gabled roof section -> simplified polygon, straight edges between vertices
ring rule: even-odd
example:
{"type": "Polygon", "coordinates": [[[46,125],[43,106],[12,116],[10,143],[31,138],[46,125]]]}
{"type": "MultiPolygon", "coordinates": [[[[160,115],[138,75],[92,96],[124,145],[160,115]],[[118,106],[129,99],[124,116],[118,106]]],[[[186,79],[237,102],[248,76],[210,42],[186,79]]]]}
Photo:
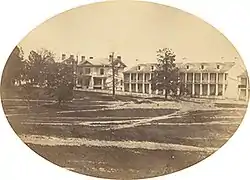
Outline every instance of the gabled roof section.
{"type": "Polygon", "coordinates": [[[244,71],[243,73],[238,76],[238,78],[248,78],[248,75],[247,71],[244,71]]]}
{"type": "MultiPolygon", "coordinates": [[[[187,62],[185,63],[176,63],[176,66],[179,68],[180,72],[191,72],[189,73],[195,72],[201,72],[220,73],[224,73],[230,70],[235,64],[234,62],[210,62],[212,63],[204,62],[193,63],[191,62],[187,62]]],[[[144,64],[139,64],[136,66],[134,66],[123,73],[149,73],[153,71],[152,68],[152,67],[157,68],[157,63],[148,63],[144,64]]]]}
{"type": "Polygon", "coordinates": [[[153,71],[152,67],[153,68],[156,68],[157,64],[158,63],[148,63],[144,64],[139,64],[136,66],[134,66],[123,73],[148,73],[153,71]]]}
{"type": "Polygon", "coordinates": [[[219,73],[224,73],[230,70],[235,64],[235,62],[214,62],[208,63],[210,62],[204,62],[192,63],[186,62],[188,63],[180,63],[178,66],[180,70],[180,72],[202,72],[219,73]]]}
{"type": "Polygon", "coordinates": [[[91,66],[94,65],[87,60],[86,60],[82,62],[81,61],[79,65],[91,66]]]}
{"type": "MultiPolygon", "coordinates": [[[[111,66],[111,62],[110,62],[109,58],[95,58],[91,59],[88,59],[83,62],[81,62],[80,61],[79,66],[111,66]]],[[[121,66],[126,67],[126,65],[119,59],[115,59],[114,62],[118,64],[119,62],[121,66]]]]}

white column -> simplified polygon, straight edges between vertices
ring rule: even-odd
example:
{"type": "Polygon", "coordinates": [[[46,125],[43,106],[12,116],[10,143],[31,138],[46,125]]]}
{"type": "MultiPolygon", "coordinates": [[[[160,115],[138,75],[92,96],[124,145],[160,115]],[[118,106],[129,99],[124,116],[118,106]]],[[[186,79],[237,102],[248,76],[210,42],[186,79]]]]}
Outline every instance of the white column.
{"type": "Polygon", "coordinates": [[[216,91],[215,95],[218,96],[218,86],[219,78],[218,80],[219,76],[218,78],[218,73],[216,73],[216,80],[215,78],[216,82],[215,81],[216,85],[216,91]]]}
{"type": "Polygon", "coordinates": [[[196,94],[195,93],[195,73],[193,73],[192,86],[192,95],[196,94]]]}
{"type": "Polygon", "coordinates": [[[102,85],[101,89],[104,89],[104,79],[102,77],[101,83],[101,87],[102,85]]]}
{"type": "MultiPolygon", "coordinates": [[[[152,94],[152,88],[151,90],[152,86],[152,82],[149,82],[149,94],[152,94]]],[[[152,76],[151,72],[150,75],[149,79],[151,80],[152,76]]]]}
{"type": "Polygon", "coordinates": [[[145,93],[145,83],[144,85],[145,81],[145,75],[146,74],[142,73],[142,79],[143,77],[142,82],[142,92],[145,93]]]}
{"type": "Polygon", "coordinates": [[[131,83],[131,73],[129,73],[129,92],[132,92],[131,83]]]}
{"type": "Polygon", "coordinates": [[[225,73],[223,73],[223,76],[222,79],[223,77],[222,84],[223,82],[222,89],[223,87],[222,92],[222,97],[225,98],[225,73]]]}
{"type": "Polygon", "coordinates": [[[136,91],[134,92],[138,92],[138,73],[136,73],[136,91]]]}
{"type": "Polygon", "coordinates": [[[210,96],[210,73],[208,73],[208,85],[207,96],[210,96]]]}
{"type": "Polygon", "coordinates": [[[202,90],[203,92],[202,85],[202,71],[200,74],[200,94],[202,97],[202,90]]]}
{"type": "Polygon", "coordinates": [[[94,85],[94,80],[93,76],[91,76],[90,81],[89,88],[92,89],[93,89],[94,85]]]}

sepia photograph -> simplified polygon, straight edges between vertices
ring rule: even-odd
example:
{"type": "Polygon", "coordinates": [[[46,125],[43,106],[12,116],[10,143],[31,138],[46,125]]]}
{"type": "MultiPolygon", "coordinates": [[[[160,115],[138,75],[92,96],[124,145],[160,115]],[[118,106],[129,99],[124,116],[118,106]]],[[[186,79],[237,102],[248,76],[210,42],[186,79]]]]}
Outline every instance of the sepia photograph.
{"type": "Polygon", "coordinates": [[[1,102],[7,120],[16,134],[29,148],[40,156],[52,163],[73,172],[93,177],[112,179],[143,179],[166,175],[183,170],[196,164],[211,156],[225,144],[234,135],[241,123],[247,110],[250,93],[248,73],[243,60],[231,42],[219,31],[198,17],[173,7],[142,1],[107,1],[82,6],[63,12],[44,22],[27,34],[14,48],[6,62],[1,79],[1,102]]]}

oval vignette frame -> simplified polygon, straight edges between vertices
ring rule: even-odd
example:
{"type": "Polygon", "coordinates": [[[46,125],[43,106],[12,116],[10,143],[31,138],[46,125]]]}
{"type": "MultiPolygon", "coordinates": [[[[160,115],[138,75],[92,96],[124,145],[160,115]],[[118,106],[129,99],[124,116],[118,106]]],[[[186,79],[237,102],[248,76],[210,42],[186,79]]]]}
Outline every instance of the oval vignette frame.
{"type": "MultiPolygon", "coordinates": [[[[197,103],[197,99],[200,99],[199,97],[193,98],[193,97],[189,97],[182,101],[185,101],[186,105],[182,105],[184,108],[177,108],[178,106],[176,104],[179,104],[176,102],[176,104],[171,101],[170,103],[169,101],[165,101],[163,102],[161,99],[159,100],[158,97],[162,98],[161,94],[160,96],[147,96],[150,97],[150,100],[142,100],[141,94],[136,94],[131,93],[129,95],[125,93],[121,95],[119,94],[119,89],[116,89],[118,94],[116,97],[117,99],[114,102],[113,99],[110,99],[111,95],[110,93],[107,93],[105,95],[101,94],[106,91],[101,92],[96,90],[94,93],[98,93],[99,94],[99,99],[91,99],[94,98],[91,93],[93,93],[93,91],[77,91],[77,93],[73,95],[77,95],[78,96],[78,100],[75,100],[75,103],[83,103],[82,106],[86,102],[82,101],[81,97],[91,97],[89,98],[90,100],[85,99],[85,101],[89,102],[87,103],[89,107],[89,104],[94,103],[94,101],[102,100],[106,101],[107,104],[104,104],[106,107],[108,103],[110,103],[110,100],[112,103],[118,103],[116,102],[117,100],[122,101],[123,103],[132,101],[132,103],[125,104],[131,108],[123,109],[124,111],[123,113],[122,110],[119,109],[112,109],[116,111],[108,112],[108,114],[111,114],[109,118],[113,120],[113,122],[110,122],[106,120],[107,127],[109,128],[111,134],[109,134],[107,136],[112,139],[115,139],[115,143],[120,143],[120,145],[114,144],[113,140],[111,142],[110,139],[104,139],[107,144],[101,144],[103,135],[106,135],[106,132],[100,135],[99,132],[93,135],[93,137],[89,136],[86,137],[86,134],[81,134],[81,130],[85,129],[77,129],[78,127],[76,127],[76,129],[72,128],[73,122],[70,122],[63,120],[59,122],[52,120],[52,122],[40,122],[37,124],[37,122],[34,121],[29,124],[27,122],[24,122],[24,124],[26,123],[26,126],[29,126],[33,128],[38,127],[33,125],[46,126],[47,123],[48,128],[52,128],[54,126],[61,126],[64,127],[65,126],[65,129],[69,130],[70,133],[66,134],[66,137],[74,137],[77,138],[75,136],[81,136],[80,140],[79,139],[73,139],[77,141],[72,141],[70,139],[58,139],[59,137],[58,132],[52,132],[54,138],[49,138],[52,139],[52,141],[54,140],[54,142],[50,142],[49,139],[47,139],[48,141],[45,142],[43,139],[40,138],[45,136],[41,136],[41,134],[31,136],[21,136],[21,139],[24,139],[24,141],[33,143],[33,145],[28,145],[29,147],[42,156],[46,158],[46,156],[50,156],[48,155],[42,154],[46,152],[43,152],[44,150],[40,150],[46,148],[49,148],[48,143],[51,143],[54,145],[52,147],[50,147],[52,149],[56,147],[56,145],[53,144],[55,141],[59,142],[59,145],[67,146],[67,144],[72,144],[70,146],[71,148],[75,146],[78,146],[78,144],[89,145],[90,143],[91,150],[88,150],[87,147],[84,149],[86,151],[86,154],[88,154],[92,152],[94,148],[94,150],[97,151],[96,155],[108,153],[107,151],[110,151],[112,149],[115,153],[117,153],[119,158],[124,158],[124,157],[128,157],[126,156],[126,153],[129,154],[128,156],[131,158],[133,157],[132,159],[136,157],[137,158],[139,157],[139,155],[136,156],[134,154],[140,154],[141,152],[152,154],[147,151],[150,151],[151,153],[153,150],[154,152],[161,151],[161,152],[152,157],[165,157],[169,158],[169,161],[171,161],[173,159],[176,160],[176,157],[182,157],[184,155],[179,152],[182,147],[183,149],[189,149],[187,151],[193,152],[192,153],[187,153],[184,156],[192,156],[191,154],[195,152],[203,152],[203,150],[206,151],[206,149],[209,149],[208,147],[200,147],[201,146],[198,142],[195,141],[194,143],[193,141],[189,141],[191,139],[192,140],[195,139],[191,137],[190,139],[185,138],[187,135],[180,135],[182,137],[180,138],[183,141],[183,137],[185,139],[185,143],[177,143],[175,142],[175,139],[171,139],[171,143],[170,142],[165,142],[166,139],[162,140],[161,137],[157,136],[157,133],[159,134],[160,130],[164,126],[164,128],[173,128],[174,130],[177,126],[204,126],[204,123],[207,123],[207,125],[212,126],[211,124],[213,124],[215,122],[211,123],[211,121],[204,122],[205,121],[199,122],[198,119],[202,119],[199,115],[195,114],[188,116],[188,118],[191,118],[190,122],[182,122],[182,120],[180,120],[185,118],[181,118],[179,119],[180,122],[176,122],[176,121],[170,123],[168,121],[166,122],[166,119],[172,119],[168,117],[171,117],[172,115],[176,115],[174,113],[179,112],[179,109],[181,109],[181,112],[190,112],[190,108],[185,108],[191,105],[192,109],[198,108],[198,111],[201,109],[204,108],[206,111],[207,109],[211,108],[211,109],[215,108],[217,110],[217,108],[229,108],[224,106],[228,106],[220,102],[216,104],[219,104],[220,107],[212,107],[211,103],[210,106],[206,106],[201,108],[196,106],[195,103],[197,103]],[[134,113],[137,115],[140,115],[138,119],[133,119],[132,117],[132,123],[131,124],[126,124],[126,122],[129,122],[125,120],[128,120],[128,116],[126,116],[127,119],[121,121],[121,124],[117,123],[117,118],[116,116],[120,117],[118,119],[121,118],[121,115],[130,115],[133,114],[133,112],[130,111],[135,111],[134,113]],[[155,134],[148,135],[148,129],[141,130],[141,129],[138,130],[138,126],[137,123],[139,122],[139,128],[140,126],[150,126],[151,125],[152,127],[149,128],[151,131],[153,126],[155,128],[155,134]],[[129,129],[129,131],[134,128],[134,132],[132,131],[136,136],[132,137],[124,132],[118,132],[121,131],[122,129],[129,129]],[[138,109],[138,112],[136,112],[137,107],[139,109],[138,107],[142,108],[143,110],[147,110],[145,112],[143,111],[143,114],[148,114],[146,115],[147,118],[143,119],[142,113],[140,113],[138,109]],[[146,137],[149,139],[143,139],[144,137],[140,137],[140,134],[137,133],[136,132],[140,131],[144,133],[145,137],[147,134],[148,136],[153,136],[153,137],[146,137]],[[144,143],[144,141],[149,141],[149,139],[153,138],[155,140],[153,141],[153,146],[150,143],[144,143]],[[45,146],[41,148],[37,146],[35,149],[36,144],[38,142],[42,143],[42,146],[45,146]],[[139,149],[135,147],[143,147],[142,150],[140,150],[137,152],[137,150],[135,152],[134,149],[139,149]],[[161,154],[162,151],[168,151],[168,153],[164,155],[161,154]],[[158,124],[156,125],[151,122],[155,121],[155,118],[158,124]],[[186,102],[186,100],[188,99],[196,102],[186,102]],[[198,143],[198,147],[197,144],[196,146],[189,144],[190,142],[195,144],[198,143]],[[118,133],[118,135],[113,136],[113,131],[115,131],[115,134],[118,133]],[[132,138],[132,142],[128,141],[127,143],[127,138],[130,140],[132,138]],[[121,139],[125,137],[126,140],[124,143],[124,139],[121,139]],[[161,111],[161,108],[164,109],[164,112],[161,111]],[[157,114],[156,117],[151,114],[157,114]],[[150,125],[147,125],[147,123],[144,122],[149,122],[150,125]],[[143,139],[143,142],[137,139],[143,139]],[[152,107],[148,109],[144,107],[152,107]],[[162,116],[160,119],[156,118],[162,116]],[[154,147],[161,147],[158,149],[154,147]],[[174,144],[175,146],[172,147],[172,144],[174,144]],[[98,149],[98,147],[102,147],[102,148],[98,149]],[[108,148],[109,146],[111,146],[111,148],[108,148]],[[131,98],[130,95],[133,95],[131,98]],[[49,126],[48,123],[51,123],[49,126]],[[81,102],[77,102],[77,101],[81,101],[81,102]],[[175,126],[175,128],[171,126],[175,126]],[[93,139],[93,138],[97,138],[97,139],[93,139]],[[197,123],[194,125],[194,123],[197,123]],[[116,150],[118,148],[119,150],[116,150]],[[125,94],[126,96],[123,95],[125,94]],[[171,108],[168,107],[170,106],[171,108]],[[156,105],[156,107],[154,105],[156,105]],[[166,115],[166,117],[164,115],[166,115]],[[143,119],[143,121],[141,119],[143,119]],[[121,155],[119,153],[121,153],[121,155]]],[[[210,65],[206,61],[202,61],[202,62],[188,62],[187,64],[184,60],[184,63],[177,67],[180,67],[180,69],[185,69],[185,71],[181,72],[181,73],[187,74],[191,72],[191,73],[196,73],[196,74],[200,72],[197,72],[197,63],[198,63],[199,68],[206,70],[210,69],[210,65]],[[190,68],[194,68],[195,71],[186,70],[190,68]]],[[[138,82],[135,83],[135,86],[131,85],[134,83],[128,83],[129,85],[128,91],[133,91],[133,86],[135,88],[135,91],[144,91],[143,95],[150,94],[150,90],[148,86],[146,86],[147,83],[143,82],[142,90],[140,87],[141,82],[139,82],[139,75],[136,75],[138,82]],[[148,92],[145,93],[145,91],[147,91],[148,88],[148,92]]],[[[151,68],[151,63],[149,67],[147,66],[147,64],[145,65],[144,61],[143,61],[142,65],[139,66],[137,65],[135,66],[130,65],[132,68],[129,68],[128,70],[124,71],[131,74],[140,74],[141,71],[141,66],[142,68],[146,68],[145,70],[147,70],[147,68],[151,68]]],[[[92,63],[90,62],[91,65],[88,64],[86,65],[85,63],[84,66],[80,66],[80,67],[89,68],[89,66],[98,67],[100,66],[100,64],[98,64],[100,59],[90,56],[88,59],[81,59],[84,60],[96,62],[92,63]],[[97,65],[95,63],[97,63],[97,65]]],[[[98,123],[94,122],[96,119],[89,124],[83,121],[83,122],[78,122],[83,124],[78,124],[76,123],[76,126],[83,126],[82,128],[84,128],[84,126],[94,127],[92,130],[95,131],[94,128],[99,127],[99,126],[95,126],[95,124],[101,125],[100,124],[105,124],[105,121],[99,122],[98,123]]],[[[25,126],[22,126],[18,124],[15,124],[14,122],[8,119],[10,121],[10,123],[18,135],[18,131],[20,132],[30,132],[25,129],[25,126]]],[[[207,94],[208,92],[211,93],[211,90],[216,94],[212,96],[220,96],[218,95],[219,87],[221,84],[215,84],[215,92],[211,86],[214,87],[212,83],[208,85],[210,85],[210,89],[207,89],[207,94]]],[[[201,92],[201,89],[206,89],[205,86],[203,88],[203,84],[202,84],[202,88],[200,87],[200,90],[196,89],[197,82],[194,83],[194,85],[192,84],[192,95],[196,95],[197,93],[203,93],[203,91],[201,92]]],[[[54,111],[62,111],[57,109],[58,108],[50,104],[49,105],[46,104],[45,106],[44,104],[39,104],[39,110],[41,110],[42,108],[49,108],[50,110],[53,109],[54,111]],[[40,107],[43,107],[40,109],[40,107]]],[[[101,167],[99,169],[97,169],[97,175],[98,173],[103,174],[107,173],[107,174],[111,173],[111,174],[115,174],[112,170],[114,168],[110,168],[111,170],[108,171],[106,168],[101,167]]],[[[219,71],[224,65],[217,62],[210,63],[216,66],[215,67],[212,66],[213,70],[217,68],[219,73],[222,73],[219,71]]],[[[113,160],[111,158],[109,163],[115,167],[118,166],[118,164],[122,166],[121,164],[119,164],[119,161],[117,162],[113,160]]],[[[48,133],[46,128],[37,130],[40,131],[40,133],[46,134],[46,136],[53,136],[48,133]]],[[[120,61],[120,55],[113,57],[115,61],[118,60],[120,66],[122,63],[125,63],[123,61],[120,61]]],[[[91,82],[93,87],[90,87],[90,90],[92,88],[94,89],[95,80],[91,81],[88,83],[88,86],[91,86],[91,82]]],[[[36,52],[37,54],[31,54],[37,58],[39,58],[39,53],[49,53],[49,52],[36,52]]],[[[154,4],[154,3],[141,3],[141,4],[151,4],[152,6],[164,6],[164,5],[154,4]]],[[[10,109],[5,108],[4,105],[4,99],[3,99],[3,106],[6,114],[8,114],[10,109]]],[[[130,178],[125,175],[127,173],[123,174],[124,172],[120,172],[121,174],[118,177],[130,178]]],[[[87,114],[89,118],[93,120],[94,119],[93,114],[84,113],[85,115],[87,114]]],[[[72,104],[69,105],[67,104],[66,107],[60,107],[60,108],[66,108],[65,111],[69,110],[67,108],[70,109],[70,106],[72,106],[74,102],[72,104]]],[[[158,169],[155,170],[155,172],[149,172],[152,173],[152,177],[154,177],[155,175],[158,175],[159,172],[156,172],[158,169]]],[[[124,91],[126,91],[126,87],[125,86],[125,75],[124,75],[124,82],[121,88],[124,88],[124,91]]],[[[86,5],[87,6],[95,6],[96,4],[107,4],[107,2],[104,3],[94,3],[94,4],[86,5]]],[[[240,93],[242,89],[244,90],[244,87],[240,85],[237,90],[240,89],[240,93]]],[[[75,8],[69,11],[67,11],[65,13],[70,13],[70,11],[76,10],[81,7],[75,8]]],[[[117,46],[119,47],[115,42],[113,45],[109,45],[113,47],[111,49],[114,48],[114,46],[117,48],[117,46]]],[[[86,172],[84,171],[85,174],[95,176],[94,174],[91,174],[91,172],[86,172]]],[[[50,21],[63,14],[59,14],[59,15],[53,17],[53,18],[49,19],[50,21]]],[[[146,80],[146,75],[148,72],[147,71],[142,73],[144,73],[144,80],[146,80]]],[[[138,175],[138,172],[136,171],[132,172],[130,175],[133,176],[133,173],[138,175]]],[[[224,123],[226,124],[223,120],[223,123],[217,121],[218,126],[224,123]]],[[[109,50],[107,50],[108,58],[111,58],[112,61],[112,57],[109,56],[109,50]]],[[[164,52],[168,52],[168,50],[164,49],[159,53],[162,53],[163,50],[164,52]]],[[[217,77],[217,74],[214,76],[217,77],[218,79],[215,79],[219,81],[220,78],[219,75],[217,77]]],[[[27,87],[24,87],[24,89],[20,89],[26,91],[29,90],[30,87],[28,89],[25,89],[27,87]]],[[[195,74],[192,76],[194,78],[194,80],[197,80],[195,74]]],[[[107,117],[105,116],[106,114],[102,114],[100,117],[107,117]]],[[[46,118],[44,117],[42,118],[42,120],[39,121],[45,121],[46,118]]],[[[143,175],[141,175],[142,177],[139,178],[144,178],[145,173],[142,173],[143,175]]],[[[37,28],[32,31],[31,33],[34,33],[36,31],[37,28]]],[[[105,74],[105,69],[107,67],[103,66],[104,69],[103,72],[105,74]]],[[[80,166],[81,168],[89,165],[82,165],[80,166]]],[[[87,70],[87,75],[92,73],[87,70]]],[[[124,39],[121,38],[120,43],[123,42],[124,39]]],[[[81,113],[78,113],[80,118],[82,116],[81,113]]],[[[146,158],[146,162],[150,160],[147,159],[148,157],[143,157],[146,158]]],[[[38,27],[46,24],[47,21],[38,27]]],[[[243,98],[241,97],[242,94],[239,94],[239,98],[243,98]]],[[[102,177],[103,176],[108,176],[108,175],[98,175],[102,177]]],[[[202,77],[200,81],[203,80],[202,78],[206,76],[199,76],[202,77]]],[[[222,88],[224,88],[225,84],[222,84],[222,88]]],[[[210,144],[215,143],[211,141],[209,141],[210,144]]],[[[57,163],[62,166],[62,162],[57,163]]],[[[160,169],[166,167],[162,165],[160,169]]],[[[214,73],[214,71],[211,72],[208,71],[208,73],[214,73]]],[[[210,74],[210,80],[213,79],[210,74]]],[[[65,114],[72,113],[68,111],[65,114]]],[[[64,116],[61,116],[61,119],[65,118],[64,116]]],[[[65,152],[67,152],[67,148],[65,147],[65,152]]],[[[160,170],[161,173],[166,170],[160,170]]],[[[137,58],[133,59],[133,61],[136,61],[137,58]]],[[[104,85],[101,84],[102,86],[101,88],[104,88],[104,85]]],[[[57,117],[52,116],[53,118],[57,119],[57,117]]],[[[177,10],[176,8],[175,11],[181,11],[181,10],[177,10]]],[[[225,60],[225,59],[220,59],[220,61],[225,60]]],[[[103,75],[100,70],[100,75],[103,75]]],[[[123,104],[118,104],[118,105],[123,106],[123,104]]],[[[246,104],[243,104],[243,107],[245,107],[246,104]]],[[[13,111],[18,111],[18,108],[13,111]]],[[[74,113],[74,115],[77,114],[77,111],[74,113]]],[[[171,173],[171,168],[168,169],[171,173]]],[[[80,63],[80,56],[78,56],[80,63]]],[[[81,110],[88,110],[83,108],[81,110]]],[[[174,165],[170,163],[169,166],[174,165]]],[[[24,39],[23,42],[30,34],[24,39]]],[[[244,115],[242,115],[241,119],[243,118],[244,115]]],[[[137,62],[140,62],[140,58],[137,62]]],[[[108,66],[109,64],[105,64],[106,66],[108,66]]],[[[244,72],[240,75],[244,75],[244,72]]],[[[76,85],[79,85],[79,83],[76,83],[76,85]]],[[[83,88],[83,82],[81,88],[83,88]]],[[[35,113],[38,110],[34,110],[35,113]]],[[[190,161],[194,157],[190,158],[190,161]]],[[[223,78],[225,78],[225,76],[223,75],[223,78]]],[[[133,78],[131,77],[131,80],[133,80],[133,78]]],[[[103,78],[101,78],[103,83],[103,78]]],[[[32,103],[31,103],[31,108],[32,108],[32,103]]],[[[92,104],[93,106],[97,104],[92,104]]],[[[239,108],[237,103],[237,108],[239,108]]],[[[235,108],[235,107],[230,107],[230,108],[235,108]]],[[[139,2],[136,2],[137,5],[139,2]]],[[[33,89],[31,90],[38,91],[33,89]]],[[[231,121],[230,124],[233,124],[231,121]]],[[[196,140],[199,139],[196,137],[196,140]]],[[[60,150],[64,151],[61,148],[60,150]]],[[[131,4],[135,4],[130,2],[131,4]]],[[[188,17],[190,14],[188,15],[186,14],[188,17]]],[[[165,46],[161,48],[165,48],[165,46]]],[[[235,53],[238,54],[237,51],[235,53]]],[[[81,58],[83,58],[83,56],[81,56],[81,58]]],[[[103,58],[105,60],[106,57],[103,58]]],[[[203,71],[199,71],[203,73],[203,71]]],[[[149,73],[151,73],[151,71],[149,71],[149,73]]],[[[189,78],[187,77],[187,81],[189,78]]],[[[38,82],[40,78],[38,78],[38,82]]],[[[186,83],[188,87],[188,83],[186,83]]],[[[100,86],[96,86],[96,88],[100,86]]],[[[97,95],[95,94],[95,98],[97,95]]],[[[24,106],[24,105],[20,105],[20,106],[24,106]]],[[[70,116],[66,116],[66,117],[70,117],[70,116]]],[[[149,169],[149,168],[145,168],[145,169],[149,169]]],[[[33,109],[31,110],[32,113],[33,109]]],[[[97,114],[98,110],[96,111],[97,114]]],[[[204,140],[205,138],[201,139],[204,140]]],[[[126,19],[123,20],[126,21],[126,19]]],[[[82,73],[78,71],[79,73],[82,73]]],[[[89,89],[89,87],[86,88],[89,89]]],[[[62,95],[65,96],[65,94],[62,95]]],[[[143,98],[146,98],[143,96],[143,98]]],[[[53,111],[51,115],[53,114],[53,111]]],[[[100,129],[97,130],[100,131],[100,129]]],[[[94,154],[91,155],[94,156],[94,154]]],[[[77,157],[74,157],[73,159],[77,157]]],[[[189,166],[192,165],[192,163],[189,166]]],[[[129,166],[130,164],[126,166],[129,166]]],[[[125,167],[122,167],[121,169],[125,167]]],[[[34,107],[35,105],[33,104],[34,107]]],[[[53,160],[56,161],[55,159],[53,160]]],[[[99,83],[97,83],[99,85],[99,83]]],[[[58,84],[56,86],[58,86],[58,84]]],[[[230,127],[228,127],[230,129],[230,127]]],[[[140,165],[138,165],[140,167],[140,165]]],[[[141,173],[140,170],[139,171],[141,173]]]]}

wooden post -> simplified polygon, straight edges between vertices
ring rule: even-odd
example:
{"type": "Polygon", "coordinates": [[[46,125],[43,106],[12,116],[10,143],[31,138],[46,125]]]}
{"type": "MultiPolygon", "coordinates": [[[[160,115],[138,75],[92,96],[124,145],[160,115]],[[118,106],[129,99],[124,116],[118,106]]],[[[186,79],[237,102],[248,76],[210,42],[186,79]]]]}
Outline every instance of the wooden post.
{"type": "Polygon", "coordinates": [[[112,52],[111,56],[110,54],[110,58],[112,69],[112,95],[114,99],[115,97],[115,72],[114,57],[114,52],[112,52]]]}
{"type": "Polygon", "coordinates": [[[203,83],[202,79],[203,75],[201,71],[200,76],[200,96],[204,95],[203,94],[202,83],[203,83]]]}

